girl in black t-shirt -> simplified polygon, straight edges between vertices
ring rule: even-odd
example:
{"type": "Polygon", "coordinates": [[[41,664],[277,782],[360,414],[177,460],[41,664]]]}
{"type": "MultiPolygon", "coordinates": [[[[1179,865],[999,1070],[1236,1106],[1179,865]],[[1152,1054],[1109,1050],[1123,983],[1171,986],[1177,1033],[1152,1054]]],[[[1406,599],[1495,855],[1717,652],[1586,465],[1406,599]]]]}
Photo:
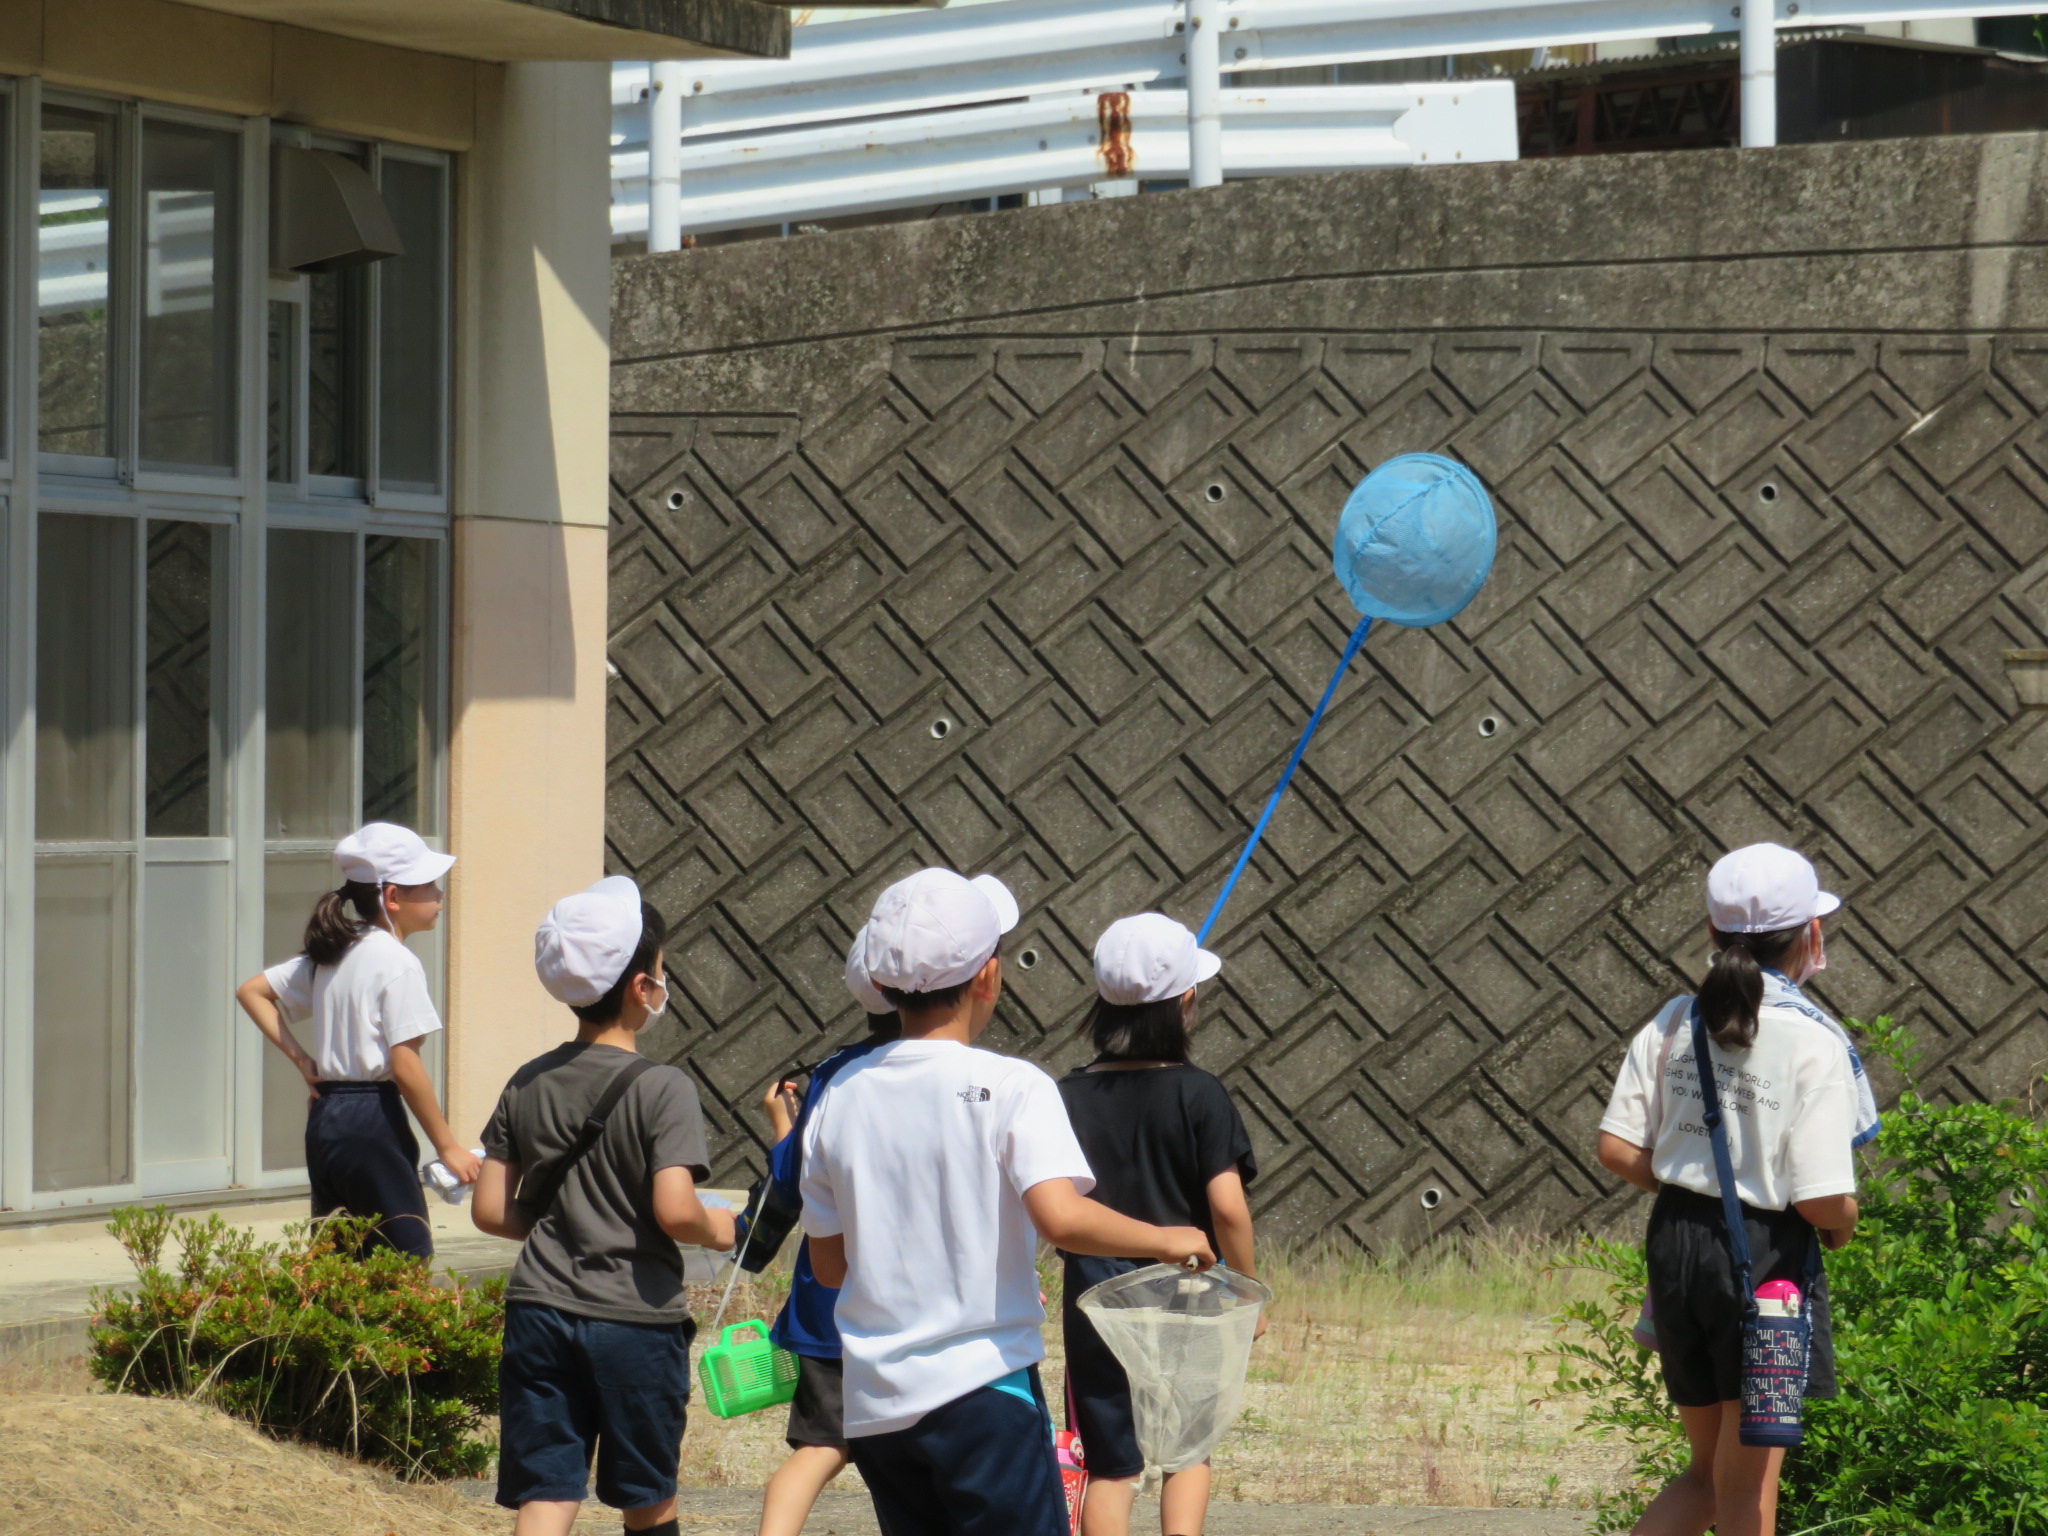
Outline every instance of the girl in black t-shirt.
{"type": "MultiPolygon", "coordinates": [[[[1098,1052],[1094,1061],[1059,1082],[1072,1125],[1097,1180],[1092,1197],[1128,1216],[1158,1224],[1200,1227],[1225,1263],[1246,1276],[1254,1274],[1253,1231],[1245,1190],[1257,1169],[1245,1126],[1223,1083],[1187,1060],[1197,984],[1218,974],[1221,964],[1184,925],[1158,913],[1119,919],[1098,939],[1094,956],[1099,998],[1082,1028],[1098,1052]]],[[[1127,1536],[1143,1458],[1137,1446],[1127,1374],[1074,1302],[1090,1286],[1153,1261],[1065,1255],[1063,1322],[1071,1411],[1086,1455],[1090,1479],[1081,1524],[1082,1536],[1127,1536]]],[[[1207,1463],[1167,1476],[1160,1497],[1163,1536],[1195,1536],[1202,1528],[1211,1479],[1207,1463]]]]}

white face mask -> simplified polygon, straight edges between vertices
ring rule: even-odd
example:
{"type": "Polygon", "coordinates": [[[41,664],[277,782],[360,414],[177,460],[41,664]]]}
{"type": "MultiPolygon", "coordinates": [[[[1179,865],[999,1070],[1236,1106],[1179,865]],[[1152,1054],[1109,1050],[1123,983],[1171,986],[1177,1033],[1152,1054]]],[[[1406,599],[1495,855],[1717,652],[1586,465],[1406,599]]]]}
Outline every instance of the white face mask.
{"type": "Polygon", "coordinates": [[[1823,930],[1818,919],[1814,919],[1809,930],[1806,956],[1792,979],[1795,984],[1802,984],[1827,968],[1824,946],[1823,930]]]}
{"type": "Polygon", "coordinates": [[[659,1004],[650,1008],[648,1018],[651,1021],[660,1017],[665,1013],[669,999],[668,988],[665,979],[650,978],[661,990],[661,1000],[659,1004]]]}

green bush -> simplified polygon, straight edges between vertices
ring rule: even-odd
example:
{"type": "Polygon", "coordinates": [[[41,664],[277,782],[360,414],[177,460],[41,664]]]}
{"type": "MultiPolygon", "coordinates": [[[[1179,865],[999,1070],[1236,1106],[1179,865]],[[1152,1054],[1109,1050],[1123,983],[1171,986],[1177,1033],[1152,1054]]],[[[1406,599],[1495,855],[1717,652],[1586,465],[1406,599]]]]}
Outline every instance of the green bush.
{"type": "MultiPolygon", "coordinates": [[[[1828,1255],[1840,1397],[1808,1403],[1805,1445],[1787,1455],[1779,1512],[1779,1530],[1995,1536],[2048,1533],[2048,1279],[2042,1267],[2048,1232],[2048,1130],[2016,1104],[1933,1103],[1913,1088],[1917,1054],[1905,1032],[1883,1018],[1861,1027],[1866,1057],[1890,1062],[1908,1085],[1862,1162],[1861,1225],[1849,1247],[1828,1255]]],[[[1609,1278],[1606,1301],[1567,1308],[1551,1353],[1560,1394],[1585,1396],[1588,1428],[1632,1448],[1628,1483],[1603,1502],[1594,1530],[1625,1530],[1657,1488],[1685,1464],[1684,1438],[1662,1389],[1655,1359],[1627,1337],[1644,1292],[1641,1248],[1588,1241],[1580,1260],[1609,1278]]]]}
{"type": "Polygon", "coordinates": [[[376,1461],[412,1479],[480,1474],[493,1454],[481,1427],[496,1408],[496,1373],[503,1327],[503,1282],[436,1284],[427,1263],[381,1248],[354,1255],[372,1220],[339,1218],[288,1227],[283,1244],[258,1244],[250,1232],[229,1226],[219,1217],[174,1220],[164,1207],[117,1210],[108,1227],[134,1263],[140,1282],[132,1295],[97,1292],[89,1345],[91,1373],[113,1391],[207,1401],[277,1437],[298,1439],[376,1461]],[[165,1243],[174,1235],[180,1252],[175,1265],[164,1262],[165,1243]]]}

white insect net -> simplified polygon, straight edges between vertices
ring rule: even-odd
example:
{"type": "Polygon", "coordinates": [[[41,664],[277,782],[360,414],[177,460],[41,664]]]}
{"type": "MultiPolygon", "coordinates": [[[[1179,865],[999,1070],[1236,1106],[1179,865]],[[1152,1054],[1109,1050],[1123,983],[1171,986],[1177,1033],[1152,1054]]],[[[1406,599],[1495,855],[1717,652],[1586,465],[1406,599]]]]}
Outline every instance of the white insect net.
{"type": "Polygon", "coordinates": [[[1271,1302],[1271,1291],[1260,1282],[1219,1266],[1199,1276],[1163,1263],[1118,1276],[1090,1288],[1076,1302],[1129,1376],[1137,1437],[1149,1469],[1173,1474],[1204,1462],[1234,1422],[1242,1405],[1247,1365],[1261,1308],[1271,1302]]]}

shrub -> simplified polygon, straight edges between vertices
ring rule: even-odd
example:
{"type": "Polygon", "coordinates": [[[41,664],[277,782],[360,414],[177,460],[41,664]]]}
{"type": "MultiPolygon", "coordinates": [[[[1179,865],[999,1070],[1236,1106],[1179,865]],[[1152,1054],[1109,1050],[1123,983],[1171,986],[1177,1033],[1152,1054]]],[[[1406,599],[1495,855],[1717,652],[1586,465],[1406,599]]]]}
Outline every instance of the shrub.
{"type": "MultiPolygon", "coordinates": [[[[1785,1459],[1779,1529],[1993,1536],[2048,1532],[2048,1277],[2041,1266],[2048,1246],[2048,1131],[2019,1106],[1929,1102],[1913,1087],[1917,1053],[1905,1032],[1883,1017],[1860,1031],[1868,1056],[1892,1063],[1907,1085],[1862,1167],[1861,1222],[1851,1245],[1828,1256],[1841,1397],[1808,1403],[1805,1444],[1785,1459]]],[[[1657,1487],[1685,1463],[1684,1441],[1651,1357],[1627,1338],[1644,1290],[1642,1250],[1622,1244],[1587,1243],[1581,1260],[1610,1278],[1606,1302],[1566,1309],[1552,1354],[1559,1391],[1588,1398],[1586,1422],[1597,1434],[1625,1439],[1635,1451],[1630,1483],[1603,1502],[1594,1530],[1625,1529],[1657,1487]]]]}
{"type": "Polygon", "coordinates": [[[173,1219],[164,1207],[117,1210],[108,1226],[136,1267],[139,1283],[132,1295],[98,1292],[89,1337],[90,1370],[109,1390],[207,1401],[277,1437],[301,1439],[383,1464],[410,1479],[480,1474],[492,1455],[481,1428],[496,1408],[496,1373],[503,1323],[503,1282],[436,1284],[427,1263],[380,1247],[354,1256],[373,1219],[339,1218],[290,1226],[283,1244],[258,1244],[250,1232],[228,1226],[220,1217],[173,1219]],[[163,1261],[167,1240],[175,1236],[180,1255],[174,1265],[163,1261]]]}

